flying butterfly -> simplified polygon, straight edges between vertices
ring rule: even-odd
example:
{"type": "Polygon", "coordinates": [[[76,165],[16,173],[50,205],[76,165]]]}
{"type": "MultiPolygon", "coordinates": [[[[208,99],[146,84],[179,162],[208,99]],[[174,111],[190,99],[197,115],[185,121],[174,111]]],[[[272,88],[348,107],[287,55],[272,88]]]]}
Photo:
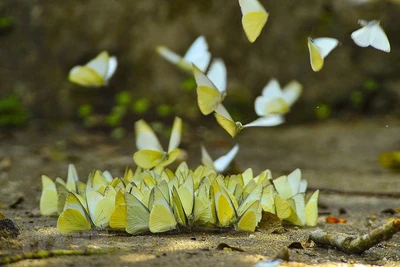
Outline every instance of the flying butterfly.
{"type": "Polygon", "coordinates": [[[309,50],[311,67],[312,67],[313,71],[317,72],[321,70],[323,66],[324,62],[324,59],[338,44],[339,43],[337,39],[325,37],[321,38],[313,39],[309,37],[308,40],[308,46],[309,50]]]}
{"type": "Polygon", "coordinates": [[[168,61],[176,65],[181,69],[187,72],[192,73],[192,63],[197,65],[201,71],[205,71],[209,64],[211,58],[211,54],[208,50],[208,45],[204,36],[199,36],[190,47],[184,56],[182,57],[172,51],[164,46],[158,46],[156,49],[159,54],[168,61]]]}
{"type": "Polygon", "coordinates": [[[285,114],[290,110],[290,106],[298,99],[301,94],[302,90],[302,85],[296,81],[292,81],[288,84],[282,89],[281,88],[279,82],[275,79],[271,79],[267,85],[263,88],[262,95],[256,98],[255,103],[255,110],[258,116],[265,116],[271,114],[285,114]]]}
{"type": "Polygon", "coordinates": [[[389,41],[385,33],[380,25],[380,21],[376,20],[368,21],[363,20],[359,20],[358,23],[363,27],[355,31],[351,35],[351,37],[356,44],[361,47],[366,47],[371,46],[379,50],[389,53],[391,49],[389,41]]]}
{"type": "Polygon", "coordinates": [[[269,14],[267,13],[265,9],[258,0],[239,0],[239,4],[241,8],[242,16],[242,25],[248,40],[252,43],[257,39],[261,32],[268,19],[269,14]]]}
{"type": "Polygon", "coordinates": [[[197,85],[196,89],[198,97],[198,104],[202,114],[207,115],[213,112],[221,104],[224,99],[226,95],[226,91],[227,77],[226,68],[224,62],[220,59],[214,59],[206,76],[203,71],[194,64],[193,65],[193,72],[197,85]]]}
{"type": "Polygon", "coordinates": [[[226,109],[221,103],[216,110],[214,114],[218,123],[234,138],[242,129],[250,127],[269,127],[276,126],[282,124],[285,120],[282,115],[274,115],[276,114],[264,116],[259,118],[254,121],[244,125],[238,121],[234,121],[231,116],[226,109]]]}
{"type": "Polygon", "coordinates": [[[70,70],[68,78],[70,82],[86,87],[100,87],[108,85],[108,82],[115,72],[117,67],[117,60],[115,56],[110,57],[107,51],[100,52],[100,54],[83,66],[75,66],[70,70]]]}
{"type": "Polygon", "coordinates": [[[202,164],[203,164],[208,167],[215,170],[220,173],[225,171],[233,160],[238,152],[239,148],[239,145],[237,144],[225,155],[220,157],[214,161],[213,161],[211,157],[203,145],[201,148],[202,156],[201,160],[202,164]]]}
{"type": "Polygon", "coordinates": [[[180,143],[181,137],[182,125],[182,121],[179,117],[175,117],[168,148],[168,151],[164,151],[160,143],[151,127],[143,120],[140,120],[135,123],[136,139],[136,145],[139,150],[134,154],[133,158],[136,164],[140,167],[145,169],[149,169],[158,166],[163,167],[168,165],[175,161],[179,154],[180,150],[178,147],[180,143]]]}

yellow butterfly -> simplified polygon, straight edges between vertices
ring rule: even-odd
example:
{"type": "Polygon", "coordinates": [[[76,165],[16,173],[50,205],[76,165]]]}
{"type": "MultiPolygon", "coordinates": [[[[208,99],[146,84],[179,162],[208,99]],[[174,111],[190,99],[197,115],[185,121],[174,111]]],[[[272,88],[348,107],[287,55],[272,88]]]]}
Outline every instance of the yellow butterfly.
{"type": "Polygon", "coordinates": [[[69,81],[76,84],[86,87],[99,87],[106,86],[109,80],[114,73],[117,67],[117,60],[115,56],[110,57],[107,51],[102,51],[97,57],[93,59],[83,66],[76,66],[71,69],[69,73],[69,81]]]}
{"type": "Polygon", "coordinates": [[[220,157],[214,161],[212,159],[203,145],[202,146],[201,148],[202,154],[201,162],[208,167],[217,171],[218,172],[224,172],[228,167],[231,163],[236,155],[239,149],[239,145],[235,145],[226,155],[220,157]]]}
{"type": "Polygon", "coordinates": [[[263,117],[261,117],[250,123],[244,125],[240,122],[235,122],[222,104],[220,104],[216,109],[214,114],[218,123],[234,138],[242,129],[250,127],[269,127],[276,126],[280,124],[284,123],[284,117],[281,115],[270,115],[263,117]]]}
{"type": "Polygon", "coordinates": [[[110,227],[116,229],[126,229],[127,211],[127,210],[124,192],[126,190],[124,189],[122,190],[121,190],[116,193],[115,202],[115,208],[110,217],[110,227]]]}
{"type": "Polygon", "coordinates": [[[255,103],[255,110],[258,116],[266,116],[272,114],[285,114],[290,110],[290,106],[297,100],[301,93],[302,89],[302,85],[296,81],[291,82],[282,89],[281,88],[279,83],[276,79],[272,79],[264,88],[261,96],[257,97],[255,103]]]}
{"type": "Polygon", "coordinates": [[[58,214],[58,197],[55,183],[48,177],[46,175],[42,175],[41,180],[42,178],[42,192],[40,200],[40,210],[41,214],[47,216],[54,215],[58,214]]]}
{"type": "Polygon", "coordinates": [[[149,222],[150,212],[148,208],[136,197],[130,193],[126,192],[125,195],[127,215],[126,218],[126,231],[131,234],[137,234],[144,233],[149,231],[149,222]]]}
{"type": "Polygon", "coordinates": [[[307,201],[307,203],[305,207],[305,225],[313,227],[317,225],[318,213],[318,202],[319,190],[316,190],[307,201]]]}
{"type": "Polygon", "coordinates": [[[254,232],[256,227],[257,227],[259,221],[258,218],[259,217],[258,213],[261,214],[260,209],[259,211],[260,204],[259,200],[255,200],[241,215],[240,214],[238,220],[235,226],[236,229],[240,231],[253,232],[254,232]]]}
{"type": "Polygon", "coordinates": [[[163,57],[168,61],[176,65],[181,69],[190,73],[192,70],[192,63],[197,65],[204,72],[207,68],[211,58],[211,54],[208,50],[208,46],[204,36],[199,36],[194,42],[183,57],[180,56],[173,52],[165,46],[158,46],[156,50],[163,57]]]}
{"type": "Polygon", "coordinates": [[[226,69],[225,65],[221,59],[214,59],[209,71],[206,76],[194,63],[193,66],[193,72],[197,85],[198,104],[202,114],[207,115],[211,113],[221,104],[224,99],[226,95],[226,83],[227,78],[226,69]]]}
{"type": "Polygon", "coordinates": [[[149,169],[158,166],[163,167],[168,165],[175,161],[180,151],[178,147],[181,139],[182,121],[179,117],[175,117],[171,135],[169,143],[168,151],[164,151],[155,134],[151,128],[144,120],[140,120],[135,123],[136,139],[136,145],[139,150],[134,154],[133,158],[136,164],[137,165],[142,168],[149,169]]]}
{"type": "Polygon", "coordinates": [[[69,192],[75,192],[81,195],[84,195],[85,188],[86,186],[83,182],[79,181],[79,177],[73,164],[70,164],[68,168],[68,174],[66,183],[60,178],[56,178],[55,184],[51,179],[46,176],[44,178],[42,175],[42,181],[43,189],[40,201],[41,213],[42,215],[46,215],[59,214],[63,211],[64,207],[65,201],[69,192]],[[55,207],[57,207],[57,212],[53,214],[55,207]],[[54,201],[54,196],[56,196],[58,200],[54,201]]]}
{"type": "Polygon", "coordinates": [[[257,39],[261,32],[264,26],[268,19],[269,14],[266,11],[264,7],[260,4],[258,0],[239,0],[239,4],[241,8],[242,16],[242,22],[243,28],[249,41],[252,43],[257,39]]]}
{"type": "Polygon", "coordinates": [[[289,199],[284,198],[279,195],[275,195],[274,202],[275,202],[276,214],[281,220],[285,220],[295,225],[300,226],[304,226],[305,223],[304,218],[304,194],[299,194],[289,199]]]}
{"type": "Polygon", "coordinates": [[[338,45],[338,40],[333,38],[326,38],[328,37],[313,39],[309,37],[308,40],[308,45],[310,56],[310,61],[313,71],[317,72],[321,70],[323,66],[324,62],[324,58],[338,45]]]}
{"type": "Polygon", "coordinates": [[[204,177],[197,190],[195,193],[193,211],[189,218],[189,225],[197,224],[195,225],[215,224],[216,219],[213,215],[212,209],[215,209],[215,207],[212,207],[212,202],[210,198],[210,183],[207,177],[204,177]]]}
{"type": "Polygon", "coordinates": [[[236,221],[238,204],[235,198],[228,192],[223,183],[221,176],[220,176],[215,179],[212,186],[214,193],[215,204],[216,208],[216,213],[218,221],[220,227],[226,227],[230,226],[232,222],[236,221]]]}
{"type": "Polygon", "coordinates": [[[57,228],[60,232],[64,234],[73,232],[77,232],[91,229],[91,224],[90,219],[87,208],[87,203],[85,199],[79,195],[73,192],[70,192],[66,199],[64,211],[60,215],[57,222],[57,228]]]}
{"type": "Polygon", "coordinates": [[[165,198],[161,192],[155,193],[160,190],[156,186],[154,189],[154,200],[151,208],[149,220],[149,228],[152,233],[156,233],[169,231],[175,229],[177,225],[177,222],[174,214],[168,202],[165,198]]]}

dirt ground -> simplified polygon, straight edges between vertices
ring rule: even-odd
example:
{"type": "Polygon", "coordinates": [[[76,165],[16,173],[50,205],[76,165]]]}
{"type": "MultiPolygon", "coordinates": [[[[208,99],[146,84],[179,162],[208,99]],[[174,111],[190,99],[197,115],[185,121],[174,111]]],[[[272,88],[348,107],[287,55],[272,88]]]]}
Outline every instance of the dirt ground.
{"type": "MultiPolygon", "coordinates": [[[[241,145],[236,162],[241,171],[251,166],[256,174],[267,168],[271,169],[274,177],[300,168],[304,178],[308,180],[309,187],[322,189],[320,196],[320,216],[316,228],[287,227],[287,231],[280,234],[272,234],[265,231],[257,231],[253,234],[230,231],[181,233],[133,236],[94,231],[82,234],[62,235],[56,231],[56,217],[42,217],[37,215],[41,190],[40,174],[46,174],[54,179],[59,176],[65,179],[68,163],[74,162],[82,181],[92,169],[108,170],[115,176],[122,175],[126,166],[133,167],[132,155],[135,150],[133,134],[118,142],[110,140],[105,134],[89,133],[72,126],[64,126],[55,131],[45,132],[39,128],[31,128],[9,133],[0,133],[0,210],[19,226],[21,234],[15,239],[0,239],[0,257],[39,250],[101,248],[113,248],[116,252],[101,255],[61,257],[37,260],[23,260],[14,266],[73,266],[77,265],[114,266],[250,266],[263,259],[271,259],[283,247],[296,241],[305,242],[312,230],[321,229],[335,233],[362,234],[396,216],[380,212],[385,209],[400,207],[400,174],[380,167],[377,159],[381,152],[400,149],[400,121],[393,117],[343,121],[331,121],[313,124],[291,125],[269,129],[245,129],[233,142],[219,127],[207,132],[203,129],[193,129],[183,136],[182,147],[187,151],[189,166],[194,167],[200,163],[200,142],[206,139],[205,145],[214,158],[226,152],[237,142],[241,145]],[[325,219],[328,214],[347,219],[347,224],[326,224],[325,219]],[[241,248],[244,252],[215,249],[221,243],[241,248]],[[22,202],[13,208],[8,206],[20,198],[22,202]]],[[[304,266],[308,265],[327,266],[348,266],[360,264],[394,266],[400,265],[400,234],[395,234],[391,240],[382,243],[359,255],[347,255],[332,248],[313,247],[304,249],[289,249],[290,261],[280,266],[304,266]]]]}

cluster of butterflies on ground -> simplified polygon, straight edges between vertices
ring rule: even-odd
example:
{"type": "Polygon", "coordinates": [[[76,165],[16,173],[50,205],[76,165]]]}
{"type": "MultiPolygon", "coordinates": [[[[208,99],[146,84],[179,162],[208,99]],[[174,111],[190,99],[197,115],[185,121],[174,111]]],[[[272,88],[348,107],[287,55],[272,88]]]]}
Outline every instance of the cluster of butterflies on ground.
{"type": "Polygon", "coordinates": [[[305,195],[307,184],[306,180],[301,179],[301,171],[297,169],[288,175],[273,179],[269,170],[265,170],[254,178],[252,169],[248,169],[241,174],[224,176],[211,168],[201,165],[192,172],[184,161],[174,172],[167,168],[159,167],[148,170],[137,168],[135,172],[129,169],[125,172],[124,177],[114,177],[107,171],[102,172],[98,170],[90,174],[86,184],[79,180],[75,167],[70,163],[66,182],[59,178],[53,181],[48,176],[42,175],[43,190],[40,201],[40,210],[42,215],[58,215],[57,228],[62,233],[78,232],[93,229],[106,229],[126,231],[131,234],[139,234],[148,232],[157,233],[178,230],[232,228],[241,231],[254,232],[262,218],[268,214],[274,214],[280,219],[298,226],[316,226],[318,216],[318,190],[311,194],[305,195]]]}

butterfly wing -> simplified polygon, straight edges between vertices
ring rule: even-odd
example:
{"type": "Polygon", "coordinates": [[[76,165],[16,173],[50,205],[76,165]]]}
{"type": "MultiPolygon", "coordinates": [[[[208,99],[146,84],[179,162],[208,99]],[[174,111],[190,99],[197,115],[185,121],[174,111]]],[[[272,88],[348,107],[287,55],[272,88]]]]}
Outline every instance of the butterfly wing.
{"type": "Polygon", "coordinates": [[[338,44],[339,43],[337,39],[324,37],[322,38],[317,38],[313,40],[313,44],[317,47],[322,57],[325,58],[338,44]]]}
{"type": "Polygon", "coordinates": [[[138,199],[133,195],[129,193],[125,193],[126,207],[127,211],[126,224],[126,231],[131,234],[138,234],[150,231],[149,230],[149,222],[150,212],[146,206],[138,199]]]}
{"type": "Polygon", "coordinates": [[[264,8],[259,2],[258,0],[240,0],[239,3],[241,8],[242,16],[242,25],[248,39],[252,43],[257,39],[261,32],[264,26],[268,19],[268,14],[264,8]]]}
{"type": "Polygon", "coordinates": [[[316,226],[318,217],[318,202],[319,190],[318,190],[314,192],[308,201],[305,207],[305,224],[312,227],[316,226]]]}
{"type": "Polygon", "coordinates": [[[270,127],[279,125],[285,122],[285,120],[283,116],[281,115],[267,115],[269,116],[262,117],[252,122],[242,126],[244,127],[242,128],[255,127],[270,127]]]}
{"type": "Polygon", "coordinates": [[[180,143],[181,139],[182,126],[182,122],[181,118],[177,117],[176,116],[173,125],[171,134],[168,148],[168,152],[170,152],[178,147],[180,143]]]}
{"type": "Polygon", "coordinates": [[[222,94],[226,93],[227,83],[227,74],[226,67],[222,59],[216,58],[218,59],[214,59],[207,74],[207,76],[220,92],[222,94]]]}
{"type": "Polygon", "coordinates": [[[300,96],[301,95],[303,86],[298,82],[294,80],[293,80],[283,88],[283,97],[286,102],[289,106],[292,106],[297,100],[300,96]]]}
{"type": "Polygon", "coordinates": [[[196,65],[201,70],[204,72],[206,70],[211,58],[211,54],[208,50],[208,45],[204,36],[199,36],[194,42],[183,57],[185,61],[189,63],[189,65],[192,63],[196,65]]]}
{"type": "Polygon", "coordinates": [[[149,150],[153,150],[157,151],[162,152],[164,151],[160,143],[151,127],[143,120],[140,120],[135,123],[136,141],[136,145],[139,150],[145,149],[149,150]]]}
{"type": "Polygon", "coordinates": [[[75,66],[70,70],[68,78],[70,82],[86,87],[100,87],[104,85],[104,79],[92,69],[85,66],[75,66]]]}
{"type": "Polygon", "coordinates": [[[174,64],[179,64],[177,63],[181,60],[181,56],[180,56],[166,47],[164,46],[158,46],[156,49],[157,52],[165,59],[170,62],[174,64]]]}
{"type": "Polygon", "coordinates": [[[108,65],[107,73],[105,79],[106,82],[113,76],[116,70],[118,63],[117,58],[114,56],[113,56],[109,58],[108,65]]]}
{"type": "Polygon", "coordinates": [[[257,217],[257,213],[260,205],[260,202],[261,201],[257,200],[252,203],[238,220],[236,227],[238,231],[254,232],[256,227],[258,223],[257,217]]]}
{"type": "Polygon", "coordinates": [[[43,174],[41,178],[42,180],[42,192],[40,200],[40,213],[43,215],[47,216],[54,215],[58,213],[58,197],[55,183],[48,177],[44,175],[43,174]]]}
{"type": "Polygon", "coordinates": [[[239,148],[239,145],[237,144],[225,155],[220,157],[216,160],[215,160],[214,164],[216,171],[221,172],[225,171],[226,169],[233,160],[238,152],[239,148]]]}
{"type": "Polygon", "coordinates": [[[201,147],[202,156],[201,159],[202,164],[203,164],[211,169],[215,169],[214,162],[209,154],[203,145],[201,147]]]}
{"type": "Polygon", "coordinates": [[[222,96],[220,92],[210,79],[195,65],[193,65],[193,72],[197,85],[198,104],[201,111],[204,115],[208,115],[214,111],[222,101],[222,96]]]}
{"type": "Polygon", "coordinates": [[[377,23],[372,26],[370,26],[374,28],[371,30],[375,31],[375,36],[371,43],[371,46],[379,50],[389,53],[390,51],[391,50],[389,41],[385,33],[378,23],[377,23]]]}
{"type": "Polygon", "coordinates": [[[149,228],[152,233],[156,233],[169,231],[175,229],[177,224],[177,222],[173,213],[169,205],[165,199],[161,198],[160,198],[155,201],[152,209],[150,213],[149,222],[149,228]]]}
{"type": "Polygon", "coordinates": [[[86,216],[79,211],[75,209],[68,209],[64,211],[60,214],[60,215],[57,222],[57,229],[63,234],[67,234],[67,233],[83,231],[92,229],[91,228],[91,223],[87,220],[86,216]]]}
{"type": "Polygon", "coordinates": [[[321,70],[323,66],[324,62],[324,58],[317,47],[316,46],[311,38],[308,38],[308,46],[309,50],[311,67],[312,67],[313,71],[317,72],[321,70]]]}
{"type": "Polygon", "coordinates": [[[230,115],[222,104],[220,105],[219,105],[215,111],[214,115],[215,115],[217,121],[220,125],[223,128],[233,137],[235,137],[238,132],[238,131],[236,128],[236,123],[235,123],[230,115]]]}

